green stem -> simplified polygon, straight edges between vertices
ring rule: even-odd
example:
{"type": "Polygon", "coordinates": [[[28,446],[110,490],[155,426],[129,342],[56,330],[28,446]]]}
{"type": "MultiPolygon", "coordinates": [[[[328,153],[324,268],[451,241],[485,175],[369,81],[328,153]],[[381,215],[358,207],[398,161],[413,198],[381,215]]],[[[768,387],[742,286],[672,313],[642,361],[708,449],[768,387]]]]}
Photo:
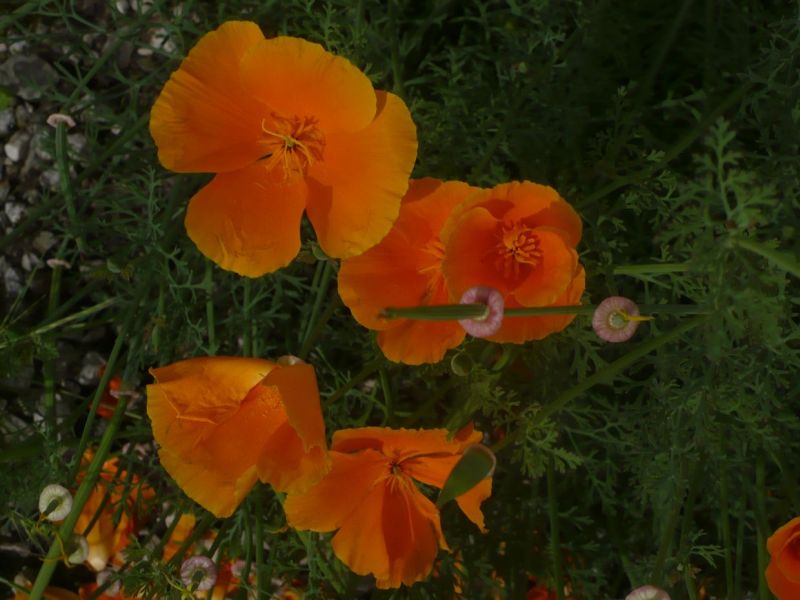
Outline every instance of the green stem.
{"type": "Polygon", "coordinates": [[[205,269],[204,284],[205,291],[208,346],[210,355],[216,355],[217,349],[217,345],[215,331],[215,321],[213,297],[213,281],[212,264],[210,261],[206,261],[205,269]]]}
{"type": "Polygon", "coordinates": [[[268,580],[264,578],[263,567],[264,560],[263,551],[263,496],[261,486],[259,483],[253,497],[255,505],[254,513],[255,523],[255,554],[256,576],[256,598],[264,598],[268,597],[267,584],[268,580]]]}
{"type": "Polygon", "coordinates": [[[683,518],[681,528],[681,535],[679,549],[679,555],[681,559],[685,558],[686,562],[684,570],[684,580],[690,600],[696,600],[697,596],[697,592],[693,574],[691,568],[689,544],[689,536],[691,529],[696,493],[699,481],[698,480],[702,472],[695,463],[692,468],[692,473],[683,511],[683,518]]]}
{"type": "Polygon", "coordinates": [[[63,123],[59,123],[56,128],[55,137],[55,152],[60,184],[62,195],[69,219],[72,237],[75,239],[78,249],[82,254],[85,250],[85,246],[82,235],[80,232],[80,226],[74,200],[74,195],[70,178],[68,149],[67,148],[66,128],[63,123]]]}
{"type": "MultiPolygon", "coordinates": [[[[63,318],[43,325],[19,337],[7,342],[0,342],[0,350],[21,340],[40,336],[57,329],[60,329],[69,324],[76,321],[80,321],[94,314],[112,306],[118,302],[118,298],[110,298],[95,305],[63,318]]],[[[60,266],[56,270],[61,271],[60,266]]]]}
{"type": "Polygon", "coordinates": [[[765,479],[765,463],[763,454],[759,454],[756,460],[755,502],[756,514],[758,586],[758,597],[762,600],[769,600],[770,596],[770,592],[766,583],[764,574],[769,561],[766,552],[766,535],[768,530],[768,526],[766,514],[765,497],[767,493],[765,479]]]}
{"type": "MultiPolygon", "coordinates": [[[[327,295],[328,288],[333,274],[333,268],[331,262],[326,260],[323,265],[321,273],[316,283],[315,296],[311,312],[307,321],[304,327],[304,332],[299,357],[304,360],[310,350],[310,341],[317,324],[324,299],[327,295]]],[[[329,319],[332,312],[331,310],[328,317],[329,319]]]]}
{"type": "Polygon", "coordinates": [[[534,427],[547,418],[563,409],[570,401],[579,396],[595,385],[603,383],[608,383],[642,358],[662,346],[677,340],[684,334],[702,323],[707,318],[701,314],[679,325],[668,332],[641,344],[633,350],[594,374],[568,389],[561,394],[552,402],[546,405],[533,415],[531,422],[526,426],[517,429],[495,445],[492,450],[496,453],[518,438],[528,428],[534,427]]]}
{"type": "Polygon", "coordinates": [[[324,407],[327,408],[345,395],[349,391],[376,371],[382,365],[384,361],[383,357],[378,357],[365,365],[360,372],[349,380],[324,401],[324,407]]]}
{"type": "MultiPolygon", "coordinates": [[[[654,584],[658,586],[662,586],[664,582],[664,569],[668,553],[673,539],[680,515],[680,511],[684,501],[685,493],[687,469],[685,460],[681,464],[678,482],[672,502],[667,522],[662,530],[659,544],[653,568],[651,579],[654,584]]],[[[694,477],[695,465],[690,476],[690,482],[694,477]]]]}
{"type": "MultiPolygon", "coordinates": [[[[488,310],[485,304],[449,304],[447,305],[438,305],[396,308],[386,308],[381,311],[381,317],[391,320],[399,318],[430,321],[444,321],[466,319],[480,319],[485,317],[488,310]]],[[[592,315],[596,309],[597,305],[568,305],[564,306],[532,307],[511,308],[504,310],[504,318],[573,314],[580,315],[592,315]]],[[[645,315],[654,314],[699,315],[708,314],[712,311],[704,307],[695,305],[644,304],[639,306],[640,313],[645,315]]]]}
{"type": "Polygon", "coordinates": [[[244,357],[249,357],[253,356],[252,339],[251,306],[251,280],[247,277],[244,281],[243,316],[244,319],[243,344],[242,352],[244,357]]]}
{"type": "Polygon", "coordinates": [[[720,515],[721,527],[724,549],[725,578],[726,582],[726,598],[734,599],[734,577],[733,566],[732,539],[729,518],[729,508],[727,480],[727,473],[725,467],[723,467],[720,474],[720,515]]]}
{"type": "Polygon", "coordinates": [[[299,358],[305,360],[322,332],[325,326],[332,316],[335,311],[342,306],[341,300],[337,295],[332,297],[323,313],[315,323],[304,343],[300,351],[299,358]]]}
{"type": "Polygon", "coordinates": [[[746,506],[745,508],[744,506],[742,512],[737,524],[736,560],[735,569],[735,584],[733,600],[739,600],[742,596],[741,590],[742,586],[743,561],[744,551],[744,535],[745,521],[744,514],[746,506]]]}
{"type": "Polygon", "coordinates": [[[770,261],[780,268],[796,277],[800,278],[800,264],[794,256],[772,248],[755,240],[739,238],[732,238],[732,243],[739,247],[754,253],[770,261]]]}
{"type": "Polygon", "coordinates": [[[384,366],[379,369],[379,379],[385,402],[385,413],[384,426],[391,426],[393,421],[394,411],[393,393],[391,387],[391,383],[388,376],[388,371],[384,366]]]}
{"type": "Polygon", "coordinates": [[[560,545],[559,522],[556,485],[554,470],[554,460],[551,455],[548,460],[546,471],[547,477],[548,504],[550,524],[550,542],[553,565],[553,574],[556,587],[556,591],[558,600],[564,600],[564,587],[562,571],[562,561],[560,545]]]}
{"type": "Polygon", "coordinates": [[[72,533],[83,508],[99,477],[100,472],[125,412],[127,405],[127,401],[123,396],[116,407],[114,413],[99,443],[98,448],[74,497],[72,509],[61,525],[47,553],[29,595],[30,600],[38,600],[42,598],[55,569],[61,552],[62,544],[61,540],[67,539],[72,533]]]}
{"type": "Polygon", "coordinates": [[[622,265],[614,267],[612,271],[614,275],[648,275],[659,274],[680,273],[689,271],[690,267],[689,263],[652,263],[648,264],[628,265],[622,265]]]}

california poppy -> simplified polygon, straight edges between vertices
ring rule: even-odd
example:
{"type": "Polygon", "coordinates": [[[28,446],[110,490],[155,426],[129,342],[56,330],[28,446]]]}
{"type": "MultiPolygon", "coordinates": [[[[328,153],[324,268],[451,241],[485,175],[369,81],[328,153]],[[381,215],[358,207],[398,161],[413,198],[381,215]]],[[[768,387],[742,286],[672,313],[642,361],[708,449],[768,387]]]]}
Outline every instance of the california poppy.
{"type": "Polygon", "coordinates": [[[767,549],[771,558],[765,574],[769,589],[780,600],[795,600],[800,599],[800,517],[796,517],[774,532],[767,542],[767,549]]]}
{"type": "MultiPolygon", "coordinates": [[[[95,571],[103,570],[112,558],[128,545],[132,535],[138,530],[140,517],[144,512],[142,504],[152,500],[155,492],[135,474],[130,476],[122,469],[118,458],[114,457],[104,462],[98,479],[82,509],[75,526],[74,533],[85,536],[89,549],[86,561],[95,571]]],[[[88,465],[94,453],[90,450],[86,452],[83,458],[83,464],[88,465]]]]}
{"type": "MultiPolygon", "coordinates": [[[[482,434],[466,429],[450,441],[445,429],[415,430],[368,427],[335,431],[331,451],[332,469],[320,482],[304,493],[287,495],[284,507],[291,527],[322,532],[338,530],[331,541],[335,554],[357,574],[374,574],[378,588],[398,587],[402,584],[410,585],[429,575],[439,548],[448,548],[441,530],[438,509],[418,488],[414,481],[441,488],[466,447],[479,441],[482,434]]],[[[481,483],[456,499],[466,516],[485,532],[480,503],[491,494],[491,479],[484,479],[481,483]]]]}
{"type": "Polygon", "coordinates": [[[441,360],[447,350],[460,344],[465,334],[463,327],[455,321],[419,321],[407,319],[382,319],[378,314],[386,307],[404,307],[446,304],[458,300],[449,294],[442,275],[441,266],[444,250],[439,234],[453,207],[478,190],[463,183],[454,181],[447,182],[426,178],[411,181],[393,228],[379,244],[359,256],[343,260],[338,277],[339,294],[357,321],[366,327],[378,331],[378,343],[385,355],[392,360],[409,364],[433,363],[441,360]]]}
{"type": "Polygon", "coordinates": [[[304,489],[319,479],[328,469],[325,434],[314,370],[308,363],[282,366],[263,359],[232,357],[203,357],[184,360],[165,367],[150,369],[157,383],[147,386],[148,410],[162,465],[189,497],[217,516],[230,516],[259,478],[280,491],[304,489]]]}
{"type": "MultiPolygon", "coordinates": [[[[505,308],[558,306],[578,303],[585,286],[585,271],[579,263],[575,247],[581,238],[582,224],[575,210],[552,188],[526,181],[501,184],[489,190],[480,191],[455,208],[440,234],[444,244],[443,273],[452,297],[459,297],[472,286],[487,286],[498,290],[505,296],[505,308]]],[[[544,337],[565,327],[574,319],[574,314],[506,318],[499,331],[486,339],[495,341],[520,343],[544,337]]]]}
{"type": "Polygon", "coordinates": [[[394,222],[416,157],[417,144],[415,127],[404,101],[389,92],[375,91],[368,77],[346,59],[329,54],[320,45],[292,37],[265,38],[255,22],[230,21],[202,37],[167,82],[151,110],[150,128],[162,165],[176,172],[216,172],[215,178],[192,198],[185,219],[186,230],[201,252],[227,270],[254,277],[288,264],[300,250],[299,222],[305,209],[325,253],[340,258],[357,255],[382,240],[394,222]]]}

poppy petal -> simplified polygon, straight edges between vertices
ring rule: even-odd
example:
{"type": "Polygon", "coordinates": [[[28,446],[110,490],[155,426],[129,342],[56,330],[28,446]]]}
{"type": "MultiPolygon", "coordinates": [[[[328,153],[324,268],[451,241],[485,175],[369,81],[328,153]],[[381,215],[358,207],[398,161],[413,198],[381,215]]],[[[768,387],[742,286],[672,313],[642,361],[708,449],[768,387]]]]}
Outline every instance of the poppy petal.
{"type": "Polygon", "coordinates": [[[416,129],[408,109],[400,98],[386,92],[376,92],[377,108],[375,119],[363,130],[351,133],[338,133],[327,135],[323,160],[313,164],[308,171],[309,194],[307,212],[316,232],[321,247],[330,256],[345,258],[360,254],[377,243],[387,234],[398,215],[401,198],[407,190],[409,177],[415,161],[417,149],[416,129]]]}
{"type": "Polygon", "coordinates": [[[800,516],[794,518],[776,530],[767,540],[767,550],[771,556],[776,556],[783,548],[789,540],[796,532],[800,530],[800,516]]]}
{"type": "Polygon", "coordinates": [[[223,268],[245,276],[256,277],[289,264],[300,249],[300,223],[305,204],[306,188],[301,178],[285,181],[278,176],[279,170],[269,171],[258,163],[245,169],[218,175],[192,198],[186,213],[185,224],[188,235],[202,253],[223,268]]]}
{"type": "Polygon", "coordinates": [[[505,214],[505,218],[512,220],[522,219],[529,227],[545,226],[560,229],[568,246],[573,247],[579,243],[582,233],[582,222],[572,206],[561,197],[556,190],[551,187],[525,181],[498,185],[492,192],[492,198],[505,198],[514,205],[505,214]]]}
{"type": "Polygon", "coordinates": [[[473,522],[484,533],[486,532],[484,516],[480,508],[482,502],[491,496],[492,488],[492,478],[486,478],[477,485],[467,492],[456,498],[457,503],[467,518],[473,522]]]}
{"type": "Polygon", "coordinates": [[[779,600],[795,600],[800,598],[800,583],[792,581],[782,572],[774,560],[769,563],[765,572],[765,576],[769,588],[773,595],[779,600]]]}
{"type": "Polygon", "coordinates": [[[242,79],[248,92],[273,111],[284,117],[313,117],[325,134],[361,130],[372,122],[376,114],[375,91],[368,77],[348,60],[330,53],[318,44],[294,37],[280,36],[258,42],[242,63],[242,79]]]}
{"type": "MultiPolygon", "coordinates": [[[[551,334],[562,330],[575,319],[576,314],[568,314],[564,315],[554,315],[505,318],[499,331],[486,339],[500,343],[523,343],[530,340],[542,339],[551,334]]],[[[579,265],[577,272],[572,281],[562,295],[551,306],[563,306],[579,304],[585,287],[585,269],[579,265]]],[[[514,297],[507,297],[505,308],[518,308],[522,306],[514,297]]]]}
{"type": "Polygon", "coordinates": [[[511,291],[508,283],[495,268],[494,261],[497,254],[497,246],[500,241],[498,234],[499,220],[483,207],[477,207],[465,213],[457,223],[453,224],[447,238],[443,263],[443,271],[452,297],[460,298],[467,289],[478,285],[495,288],[505,295],[511,291]]]}
{"type": "MultiPolygon", "coordinates": [[[[415,464],[416,460],[427,460],[427,455],[443,455],[460,453],[464,447],[481,440],[481,432],[474,431],[467,436],[457,436],[449,441],[447,429],[415,429],[371,427],[338,430],[334,433],[331,449],[341,452],[355,452],[368,448],[380,451],[385,455],[403,461],[403,469],[417,479],[417,472],[413,470],[407,471],[407,465],[415,464]]],[[[443,485],[449,470],[442,477],[439,486],[443,485]]],[[[437,485],[431,481],[419,477],[420,481],[437,485]]]]}
{"type": "Polygon", "coordinates": [[[540,261],[520,285],[512,292],[513,296],[521,305],[533,307],[540,306],[549,306],[563,294],[573,279],[578,260],[577,253],[566,244],[560,233],[556,230],[541,227],[532,230],[538,241],[538,246],[541,253],[540,261]]]}
{"type": "Polygon", "coordinates": [[[302,493],[291,493],[286,497],[284,508],[289,525],[295,529],[325,532],[339,528],[354,510],[363,518],[360,506],[375,485],[389,470],[389,460],[384,456],[370,449],[356,454],[346,454],[333,451],[329,453],[332,464],[331,470],[318,483],[302,493]]]}
{"type": "Polygon", "coordinates": [[[150,118],[150,132],[158,148],[160,162],[168,169],[179,172],[224,172],[238,169],[253,163],[263,154],[261,145],[263,108],[257,101],[246,94],[239,79],[240,63],[249,50],[264,37],[255,23],[230,21],[202,37],[167,82],[152,108],[150,118]]]}
{"type": "MultiPolygon", "coordinates": [[[[407,320],[403,320],[399,325],[378,333],[377,341],[384,355],[392,361],[413,365],[435,363],[441,361],[448,350],[457,347],[463,340],[465,336],[465,330],[455,321],[446,321],[438,322],[407,320]]],[[[438,303],[447,303],[446,299],[438,303]]]]}
{"type": "Polygon", "coordinates": [[[158,383],[148,385],[148,414],[152,423],[154,437],[159,446],[159,455],[162,465],[188,496],[217,516],[229,516],[255,483],[257,475],[255,466],[263,445],[264,433],[274,429],[282,420],[274,407],[281,404],[263,397],[248,394],[247,384],[254,386],[275,366],[271,362],[255,359],[217,357],[192,359],[151,371],[158,383]]]}
{"type": "Polygon", "coordinates": [[[286,416],[284,423],[268,438],[258,462],[258,474],[262,481],[269,483],[278,491],[302,491],[318,481],[330,467],[326,449],[325,429],[321,411],[316,378],[313,367],[306,363],[273,369],[258,387],[259,391],[273,389],[278,393],[286,416]]]}
{"type": "Polygon", "coordinates": [[[795,583],[800,584],[800,529],[798,527],[779,553],[772,558],[786,578],[795,583]]]}

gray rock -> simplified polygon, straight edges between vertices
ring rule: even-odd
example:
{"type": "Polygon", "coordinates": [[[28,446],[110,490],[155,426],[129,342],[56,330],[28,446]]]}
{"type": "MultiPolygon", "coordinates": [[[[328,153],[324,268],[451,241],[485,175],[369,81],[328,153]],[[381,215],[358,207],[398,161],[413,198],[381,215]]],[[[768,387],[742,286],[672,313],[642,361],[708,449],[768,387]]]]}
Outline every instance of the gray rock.
{"type": "Polygon", "coordinates": [[[46,90],[54,86],[58,78],[56,71],[47,62],[35,55],[19,55],[8,58],[0,67],[0,85],[15,91],[18,96],[26,100],[38,100],[46,90]]]}
{"type": "Polygon", "coordinates": [[[9,52],[13,55],[18,55],[23,53],[28,47],[28,43],[24,40],[19,40],[9,45],[9,52]]]}
{"type": "Polygon", "coordinates": [[[20,275],[14,268],[9,266],[3,271],[3,282],[8,296],[18,296],[22,290],[22,281],[20,275]]]}
{"type": "Polygon", "coordinates": [[[34,238],[32,244],[34,249],[41,254],[44,254],[58,242],[54,234],[49,231],[40,231],[34,238]]]}
{"type": "Polygon", "coordinates": [[[8,135],[14,127],[16,122],[14,112],[10,107],[0,111],[0,136],[4,137],[8,135]]]}
{"type": "Polygon", "coordinates": [[[31,147],[36,156],[42,160],[47,161],[52,161],[53,159],[51,138],[49,132],[42,128],[37,128],[32,139],[31,147]]]}
{"type": "Polygon", "coordinates": [[[21,259],[21,265],[23,269],[27,272],[31,272],[35,268],[41,267],[43,263],[38,256],[30,252],[25,252],[21,259]]]}
{"type": "Polygon", "coordinates": [[[15,114],[16,125],[18,129],[23,129],[30,122],[33,109],[31,105],[27,103],[21,103],[16,106],[14,114],[15,114]]]}
{"type": "Polygon", "coordinates": [[[50,168],[46,170],[41,173],[40,180],[48,189],[53,190],[57,190],[60,185],[60,175],[58,170],[50,168]]]}
{"type": "Polygon", "coordinates": [[[105,366],[105,361],[99,353],[90,350],[84,357],[81,369],[77,378],[79,383],[84,386],[89,386],[94,385],[98,382],[100,377],[99,372],[101,367],[105,366]]]}
{"type": "Polygon", "coordinates": [[[24,131],[17,131],[4,146],[4,150],[7,157],[14,162],[19,162],[23,160],[27,153],[30,141],[30,136],[24,131]]]}
{"type": "Polygon", "coordinates": [[[19,203],[13,202],[7,202],[4,206],[4,211],[9,221],[13,225],[15,225],[23,218],[26,213],[26,209],[24,205],[19,203]]]}
{"type": "Polygon", "coordinates": [[[79,156],[83,153],[87,146],[87,140],[84,135],[79,133],[73,134],[68,134],[67,139],[68,144],[74,155],[79,156]]]}

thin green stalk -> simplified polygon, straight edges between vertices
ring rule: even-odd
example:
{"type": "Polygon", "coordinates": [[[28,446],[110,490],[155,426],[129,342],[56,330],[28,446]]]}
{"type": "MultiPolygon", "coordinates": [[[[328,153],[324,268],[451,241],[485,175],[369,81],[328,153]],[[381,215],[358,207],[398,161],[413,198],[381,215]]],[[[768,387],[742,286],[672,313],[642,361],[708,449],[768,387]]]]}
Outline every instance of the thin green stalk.
{"type": "MultiPolygon", "coordinates": [[[[684,460],[681,465],[678,481],[672,501],[668,518],[662,531],[660,540],[652,572],[651,579],[654,584],[660,586],[664,584],[664,569],[668,553],[673,539],[680,515],[680,511],[684,501],[686,483],[686,464],[684,460]]],[[[689,478],[693,479],[693,471],[689,478]]]]}
{"type": "Polygon", "coordinates": [[[263,551],[263,509],[262,490],[259,484],[253,501],[255,505],[254,513],[255,521],[255,553],[256,575],[256,598],[263,598],[268,596],[268,588],[267,584],[268,580],[264,578],[263,567],[264,560],[263,551]]]}
{"type": "Polygon", "coordinates": [[[129,307],[118,335],[111,350],[107,363],[96,389],[90,405],[86,421],[79,442],[76,454],[76,458],[70,473],[70,479],[74,479],[77,474],[80,464],[80,460],[88,444],[89,438],[100,401],[113,373],[123,345],[132,327],[139,310],[140,303],[149,288],[145,282],[129,307]]]}
{"type": "Polygon", "coordinates": [[[316,283],[315,294],[314,300],[311,312],[303,328],[303,335],[299,357],[304,360],[310,350],[308,342],[315,325],[319,317],[323,302],[327,294],[328,289],[333,273],[333,268],[331,262],[326,260],[322,267],[320,275],[316,283]]]}
{"type": "Polygon", "coordinates": [[[393,395],[387,369],[384,366],[378,369],[379,379],[385,402],[385,413],[384,426],[391,426],[394,415],[394,406],[393,395]]]}
{"type": "Polygon", "coordinates": [[[546,469],[548,498],[548,506],[550,525],[550,547],[552,558],[553,570],[553,574],[556,590],[558,600],[564,600],[564,584],[562,570],[562,557],[560,544],[558,504],[554,468],[554,461],[553,456],[549,457],[546,469]]]}
{"type": "Polygon", "coordinates": [[[354,387],[371,375],[383,364],[384,360],[382,357],[378,357],[366,364],[361,371],[349,380],[324,401],[324,407],[327,408],[341,398],[354,387]]]}
{"type": "MultiPolygon", "coordinates": [[[[44,365],[44,399],[45,421],[47,429],[47,436],[52,438],[57,426],[55,404],[55,380],[56,362],[55,357],[46,361],[44,365]]],[[[50,319],[57,309],[60,298],[60,290],[63,267],[58,266],[52,270],[49,293],[47,314],[47,318],[50,319]]],[[[60,257],[65,249],[65,244],[62,244],[57,255],[60,257]]]]}
{"type": "MultiPolygon", "coordinates": [[[[213,514],[208,513],[196,524],[191,533],[181,544],[175,553],[168,562],[166,566],[174,567],[181,563],[185,554],[193,544],[202,538],[215,519],[213,514]]],[[[176,515],[176,522],[180,517],[180,515],[176,515]]]]}
{"type": "Polygon", "coordinates": [[[73,505],[70,512],[64,520],[56,535],[43,562],[30,593],[29,600],[41,600],[52,576],[61,553],[62,541],[68,539],[72,533],[83,508],[98,478],[105,460],[127,407],[127,400],[123,397],[116,406],[112,417],[101,439],[96,452],[73,499],[73,505]]]}
{"type": "Polygon", "coordinates": [[[119,135],[113,143],[106,147],[105,151],[94,159],[82,172],[77,175],[75,183],[76,186],[99,170],[107,167],[110,159],[116,156],[124,154],[121,151],[128,142],[140,135],[140,131],[149,123],[150,116],[148,112],[144,111],[134,124],[119,135]]]}
{"type": "Polygon", "coordinates": [[[650,264],[626,265],[621,265],[614,267],[612,271],[614,275],[649,275],[678,273],[687,272],[690,268],[689,263],[648,263],[650,264]]]}
{"type": "Polygon", "coordinates": [[[683,511],[683,515],[679,548],[679,557],[687,557],[687,562],[684,569],[684,581],[690,600],[697,600],[697,591],[694,579],[694,575],[691,570],[691,565],[689,559],[689,535],[691,531],[692,522],[697,489],[702,470],[696,463],[692,468],[692,473],[683,511]]]}
{"type": "Polygon", "coordinates": [[[740,600],[742,596],[743,563],[744,549],[745,517],[744,519],[745,505],[738,520],[737,529],[735,576],[735,583],[733,600],[740,600]]]}
{"type": "MultiPolygon", "coordinates": [[[[552,402],[546,405],[534,415],[531,422],[527,427],[534,427],[547,418],[563,409],[570,401],[579,396],[595,385],[603,383],[608,383],[642,358],[662,346],[677,340],[684,334],[701,324],[705,319],[705,315],[699,315],[679,325],[668,332],[641,344],[631,351],[599,371],[568,389],[561,394],[552,402]]],[[[526,427],[520,427],[493,446],[492,450],[496,453],[517,439],[525,431],[526,427]]]]}
{"type": "MultiPolygon", "coordinates": [[[[245,548],[245,554],[244,565],[241,572],[240,581],[244,584],[248,584],[252,563],[252,551],[253,543],[250,519],[246,516],[244,516],[244,537],[247,541],[245,548]]],[[[239,600],[245,600],[249,597],[244,585],[243,584],[238,596],[239,600]]],[[[249,498],[247,500],[249,503],[249,498]]]]}
{"type": "Polygon", "coordinates": [[[727,480],[727,470],[723,465],[720,475],[720,516],[721,528],[724,550],[725,577],[726,585],[726,598],[734,599],[734,578],[733,565],[732,542],[731,532],[729,518],[729,508],[727,480]]]}
{"type": "Polygon", "coordinates": [[[759,453],[756,460],[756,477],[754,493],[755,494],[756,524],[757,539],[758,597],[762,600],[769,600],[771,596],[764,575],[769,560],[766,551],[766,543],[768,528],[768,524],[766,515],[765,498],[767,493],[766,486],[765,463],[763,454],[759,453]]]}
{"type": "Polygon", "coordinates": [[[332,316],[335,311],[342,306],[342,302],[338,295],[334,295],[328,303],[324,312],[315,323],[308,336],[302,346],[298,357],[305,360],[321,334],[325,326],[332,316]]]}
{"type": "Polygon", "coordinates": [[[248,357],[253,356],[252,337],[251,308],[251,280],[247,278],[244,280],[243,309],[244,329],[242,338],[243,340],[243,346],[242,350],[243,356],[248,357]]]}
{"type": "Polygon", "coordinates": [[[60,188],[69,219],[70,223],[70,233],[76,242],[78,249],[81,253],[85,252],[85,244],[80,229],[81,227],[75,205],[74,196],[70,176],[67,140],[66,127],[63,123],[59,123],[56,128],[55,135],[55,154],[57,167],[59,175],[60,188]]]}
{"type": "MultiPolygon", "coordinates": [[[[55,330],[60,329],[71,323],[81,321],[90,316],[114,305],[118,302],[118,298],[110,298],[95,305],[82,310],[61,319],[43,325],[7,342],[0,342],[0,349],[7,347],[12,343],[16,343],[22,340],[41,336],[55,330]]],[[[59,266],[56,270],[60,270],[59,266]]]]}
{"type": "Polygon", "coordinates": [[[210,356],[216,355],[217,349],[217,345],[215,331],[215,321],[213,297],[213,280],[212,265],[211,261],[206,261],[205,266],[204,286],[205,292],[206,315],[207,327],[208,348],[210,356]]]}
{"type": "Polygon", "coordinates": [[[777,250],[766,245],[751,239],[736,238],[732,238],[732,243],[739,247],[754,253],[770,261],[780,268],[796,277],[800,278],[800,262],[793,256],[787,253],[777,250]]]}
{"type": "MultiPolygon", "coordinates": [[[[431,321],[442,321],[485,318],[488,309],[485,304],[449,304],[447,305],[438,305],[396,308],[386,308],[381,311],[381,316],[389,320],[398,318],[431,321]]],[[[512,308],[504,310],[504,318],[510,318],[553,315],[573,314],[578,315],[592,315],[598,306],[592,305],[564,305],[566,306],[532,307],[512,308]]],[[[707,314],[711,312],[708,308],[695,305],[643,304],[638,306],[641,314],[674,314],[678,315],[707,314]]]]}

